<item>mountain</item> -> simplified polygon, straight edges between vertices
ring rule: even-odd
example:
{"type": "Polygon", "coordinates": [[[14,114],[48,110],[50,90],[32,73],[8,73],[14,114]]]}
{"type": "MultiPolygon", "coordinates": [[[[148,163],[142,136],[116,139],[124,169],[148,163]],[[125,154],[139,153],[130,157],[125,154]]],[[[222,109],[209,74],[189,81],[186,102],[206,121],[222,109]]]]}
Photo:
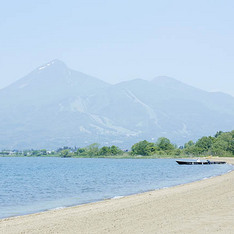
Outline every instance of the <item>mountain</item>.
{"type": "Polygon", "coordinates": [[[89,117],[81,110],[85,108],[85,100],[88,95],[94,95],[96,91],[109,86],[108,84],[98,79],[70,69],[61,61],[55,60],[38,68],[20,80],[6,88],[0,91],[0,148],[36,148],[47,147],[51,148],[56,146],[70,143],[69,139],[75,137],[79,139],[80,136],[79,131],[80,125],[84,122],[88,121],[89,117]]]}
{"type": "Polygon", "coordinates": [[[23,78],[4,89],[0,90],[0,148],[22,149],[29,148],[55,148],[63,146],[83,146],[96,142],[107,145],[115,144],[121,147],[129,147],[137,141],[145,139],[153,141],[162,136],[170,138],[174,143],[181,144],[191,139],[195,140],[204,135],[214,135],[217,130],[227,131],[234,128],[234,97],[221,93],[211,93],[193,87],[168,77],[157,77],[151,81],[137,79],[113,85],[108,84],[98,79],[70,69],[62,61],[54,60],[38,68],[23,78]]]}

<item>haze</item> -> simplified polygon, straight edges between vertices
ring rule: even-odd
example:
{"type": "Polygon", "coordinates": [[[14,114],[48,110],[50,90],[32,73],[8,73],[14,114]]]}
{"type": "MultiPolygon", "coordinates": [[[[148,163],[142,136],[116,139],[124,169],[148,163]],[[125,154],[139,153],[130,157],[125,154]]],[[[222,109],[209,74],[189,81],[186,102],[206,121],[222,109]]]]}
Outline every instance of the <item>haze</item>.
{"type": "Polygon", "coordinates": [[[159,75],[166,75],[196,87],[210,91],[220,91],[228,93],[234,96],[234,71],[233,67],[234,57],[234,32],[233,28],[234,22],[234,1],[228,1],[135,1],[112,1],[98,0],[94,1],[88,0],[82,1],[78,0],[60,1],[50,0],[42,1],[1,1],[0,16],[0,89],[24,76],[36,67],[56,58],[65,62],[71,68],[100,78],[109,83],[115,83],[136,78],[151,79],[159,75]]]}

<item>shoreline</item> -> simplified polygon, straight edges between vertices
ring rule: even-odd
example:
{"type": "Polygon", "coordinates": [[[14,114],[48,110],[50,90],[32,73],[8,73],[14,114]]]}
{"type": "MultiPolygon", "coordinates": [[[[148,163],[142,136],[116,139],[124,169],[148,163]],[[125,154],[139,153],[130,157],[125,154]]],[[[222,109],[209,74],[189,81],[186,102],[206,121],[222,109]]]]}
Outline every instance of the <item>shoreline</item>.
{"type": "MultiPolygon", "coordinates": [[[[0,233],[98,233],[153,233],[159,232],[166,233],[187,233],[185,232],[200,233],[209,232],[230,233],[234,231],[234,225],[232,221],[234,217],[234,186],[232,182],[234,180],[234,170],[225,174],[189,183],[128,196],[113,198],[96,202],[76,206],[50,210],[38,213],[1,219],[0,222],[0,233]]],[[[231,164],[234,164],[234,158],[212,158],[220,161],[224,160],[231,164]]]]}
{"type": "MultiPolygon", "coordinates": [[[[180,183],[180,182],[173,185],[170,185],[163,187],[156,188],[152,188],[148,190],[138,191],[123,195],[115,195],[112,197],[101,198],[90,201],[89,201],[82,203],[66,205],[59,206],[55,207],[40,209],[23,213],[10,216],[2,217],[0,217],[0,221],[5,219],[16,218],[29,215],[38,214],[50,211],[59,210],[69,208],[78,207],[83,205],[92,204],[108,200],[117,199],[136,195],[154,191],[158,191],[162,189],[164,189],[176,187],[180,185],[183,185],[192,183],[208,179],[226,174],[232,171],[232,170],[228,170],[228,171],[202,178],[199,178],[185,182],[180,183]]],[[[208,157],[204,158],[200,160],[210,159],[212,158],[208,157]]],[[[178,158],[183,160],[187,160],[187,158],[178,158]]],[[[165,159],[163,158],[151,158],[154,159],[165,159]]],[[[217,159],[217,157],[213,157],[212,160],[217,159]]],[[[164,158],[167,159],[177,159],[175,158],[164,158]]],[[[234,164],[227,163],[228,165],[232,165],[234,166],[234,164]]],[[[221,157],[219,161],[223,161],[221,157]]],[[[132,159],[136,159],[134,158],[129,158],[132,159]]],[[[141,159],[145,159],[143,158],[138,158],[141,159]]],[[[116,159],[118,158],[114,158],[112,159],[116,159]]],[[[233,167],[233,171],[234,171],[234,167],[233,167]]],[[[29,157],[32,158],[34,157],[29,157]]]]}
{"type": "Polygon", "coordinates": [[[121,155],[110,155],[100,156],[102,155],[96,156],[80,156],[62,157],[58,154],[56,155],[36,156],[13,155],[0,155],[0,158],[53,158],[72,159],[78,158],[91,159],[194,159],[201,158],[202,160],[205,159],[219,159],[223,158],[227,159],[229,158],[233,158],[234,156],[224,156],[226,157],[220,156],[213,156],[201,155],[197,156],[193,155],[167,155],[161,154],[163,155],[156,155],[158,154],[148,156],[138,155],[127,155],[129,154],[121,155]]]}

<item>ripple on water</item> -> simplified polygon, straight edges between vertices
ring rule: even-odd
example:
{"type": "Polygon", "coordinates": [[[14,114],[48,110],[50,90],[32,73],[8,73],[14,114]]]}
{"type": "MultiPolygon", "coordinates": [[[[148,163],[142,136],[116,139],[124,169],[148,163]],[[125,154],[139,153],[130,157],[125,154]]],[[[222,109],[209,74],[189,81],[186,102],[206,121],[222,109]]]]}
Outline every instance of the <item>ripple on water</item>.
{"type": "Polygon", "coordinates": [[[199,166],[195,165],[187,166],[181,166],[176,163],[174,159],[143,159],[139,160],[131,159],[77,159],[71,158],[67,159],[57,158],[0,158],[0,163],[1,167],[0,174],[0,218],[33,213],[45,210],[60,209],[64,207],[82,204],[107,199],[118,199],[124,196],[138,193],[177,185],[204,179],[231,171],[234,167],[228,164],[220,165],[205,165],[199,166]]]}

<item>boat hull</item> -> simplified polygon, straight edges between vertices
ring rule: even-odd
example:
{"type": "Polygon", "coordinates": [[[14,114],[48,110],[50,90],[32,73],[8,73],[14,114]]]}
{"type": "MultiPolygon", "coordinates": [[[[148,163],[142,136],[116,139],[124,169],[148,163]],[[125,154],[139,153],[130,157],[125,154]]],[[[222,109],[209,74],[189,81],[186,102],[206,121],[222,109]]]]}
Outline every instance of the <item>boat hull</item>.
{"type": "Polygon", "coordinates": [[[175,161],[180,165],[201,165],[216,164],[226,164],[226,162],[222,161],[203,161],[205,162],[199,161],[201,162],[197,161],[175,161]]]}

